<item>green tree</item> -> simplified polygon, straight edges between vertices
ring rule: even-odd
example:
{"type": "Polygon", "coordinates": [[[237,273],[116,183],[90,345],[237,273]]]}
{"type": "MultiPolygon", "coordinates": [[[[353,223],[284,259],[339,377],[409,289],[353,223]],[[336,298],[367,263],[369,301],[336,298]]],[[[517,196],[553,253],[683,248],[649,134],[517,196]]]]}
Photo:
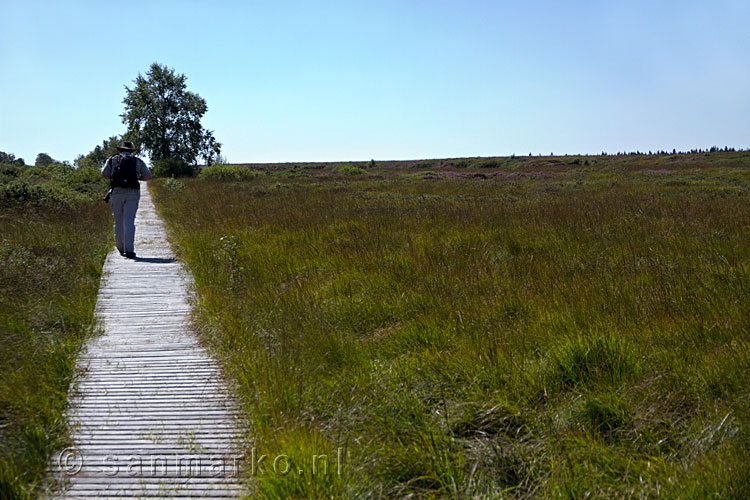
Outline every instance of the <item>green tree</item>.
{"type": "Polygon", "coordinates": [[[49,154],[45,153],[39,153],[36,158],[35,162],[35,166],[46,166],[51,164],[58,163],[57,161],[52,158],[49,154]]]}
{"type": "Polygon", "coordinates": [[[152,161],[172,158],[194,165],[199,157],[210,164],[214,158],[220,154],[220,144],[215,139],[212,132],[203,128],[200,121],[207,110],[206,101],[197,94],[186,90],[186,75],[175,74],[174,70],[153,62],[145,77],[139,74],[132,89],[126,86],[126,95],[123,101],[126,110],[121,116],[128,129],[127,134],[138,148],[147,151],[152,161]]]}
{"type": "Polygon", "coordinates": [[[16,158],[14,154],[0,151],[0,163],[4,163],[19,166],[25,166],[24,158],[16,158]]]}
{"type": "Polygon", "coordinates": [[[94,168],[101,169],[106,161],[108,159],[118,153],[116,146],[122,143],[122,137],[116,135],[102,141],[102,145],[97,145],[94,149],[87,154],[78,156],[75,160],[75,165],[79,168],[94,168]]]}

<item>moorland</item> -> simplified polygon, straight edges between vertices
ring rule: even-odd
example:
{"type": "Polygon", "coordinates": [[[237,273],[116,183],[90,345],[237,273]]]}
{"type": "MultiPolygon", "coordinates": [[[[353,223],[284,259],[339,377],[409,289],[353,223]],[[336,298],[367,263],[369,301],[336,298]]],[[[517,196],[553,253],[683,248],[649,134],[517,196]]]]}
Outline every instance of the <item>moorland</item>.
{"type": "MultiPolygon", "coordinates": [[[[219,360],[245,412],[254,455],[287,456],[301,473],[283,475],[248,467],[256,495],[268,498],[372,497],[473,498],[577,498],[586,497],[743,498],[750,496],[748,319],[750,315],[750,152],[724,152],[646,155],[474,158],[388,162],[212,165],[193,178],[162,178],[150,185],[176,251],[191,268],[197,288],[193,316],[196,333],[219,360]],[[331,458],[328,470],[313,472],[312,462],[323,454],[331,458]]],[[[85,340],[95,333],[94,307],[104,256],[111,248],[111,214],[99,199],[107,187],[96,169],[57,164],[29,167],[3,163],[0,178],[0,498],[26,498],[40,495],[50,454],[68,443],[64,412],[76,356],[85,340]]]]}
{"type": "Polygon", "coordinates": [[[196,281],[195,328],[221,363],[245,410],[255,453],[291,458],[293,474],[256,473],[252,483],[258,495],[267,498],[376,497],[473,498],[581,498],[588,497],[741,498],[750,495],[749,417],[750,217],[750,154],[743,151],[690,154],[480,158],[391,162],[314,163],[267,165],[216,165],[204,168],[196,178],[158,180],[151,187],[178,253],[190,266],[196,281]],[[312,474],[311,456],[344,453],[344,469],[312,474]]]}

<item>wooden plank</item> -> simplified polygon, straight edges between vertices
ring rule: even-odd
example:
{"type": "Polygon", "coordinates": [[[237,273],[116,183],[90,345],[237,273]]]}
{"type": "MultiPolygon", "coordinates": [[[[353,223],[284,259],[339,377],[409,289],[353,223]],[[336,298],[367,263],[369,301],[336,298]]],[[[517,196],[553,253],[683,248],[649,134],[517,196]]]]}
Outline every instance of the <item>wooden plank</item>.
{"type": "Polygon", "coordinates": [[[78,359],[79,375],[70,389],[70,406],[67,412],[73,443],[84,462],[79,473],[66,477],[54,459],[49,469],[59,474],[65,487],[56,498],[66,499],[102,497],[113,498],[226,498],[247,495],[247,489],[239,477],[215,478],[215,471],[207,469],[213,456],[230,457],[240,464],[244,435],[240,427],[239,405],[230,397],[219,367],[189,330],[191,278],[169,247],[162,224],[155,212],[148,191],[143,189],[137,218],[136,249],[141,260],[126,260],[113,250],[106,260],[96,307],[101,335],[88,342],[78,359]],[[183,469],[169,462],[157,478],[144,473],[132,476],[124,470],[133,454],[146,465],[165,456],[198,457],[200,470],[183,469]],[[115,476],[104,464],[120,467],[115,476]],[[113,462],[103,462],[108,456],[113,462]]]}

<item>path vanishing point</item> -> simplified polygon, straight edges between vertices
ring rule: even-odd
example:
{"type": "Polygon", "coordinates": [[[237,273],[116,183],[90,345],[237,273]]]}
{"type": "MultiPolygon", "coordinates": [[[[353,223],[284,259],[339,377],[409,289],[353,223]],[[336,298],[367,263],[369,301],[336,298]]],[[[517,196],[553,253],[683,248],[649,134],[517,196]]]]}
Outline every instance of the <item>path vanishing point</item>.
{"type": "Polygon", "coordinates": [[[172,497],[186,498],[203,497],[226,498],[246,494],[241,477],[241,437],[236,408],[228,394],[219,369],[188,328],[190,276],[176,260],[165,235],[164,226],[156,213],[148,190],[144,186],[136,221],[136,260],[125,259],[114,250],[106,257],[96,310],[102,334],[89,341],[77,361],[78,375],[71,391],[68,415],[73,446],[53,458],[52,470],[64,483],[56,498],[65,499],[99,497],[115,498],[172,497]]]}

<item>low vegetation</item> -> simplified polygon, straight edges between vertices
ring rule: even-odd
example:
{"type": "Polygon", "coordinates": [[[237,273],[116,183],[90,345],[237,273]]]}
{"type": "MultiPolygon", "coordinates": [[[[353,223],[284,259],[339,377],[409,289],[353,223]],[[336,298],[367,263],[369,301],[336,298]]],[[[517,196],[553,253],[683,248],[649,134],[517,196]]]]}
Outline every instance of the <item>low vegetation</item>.
{"type": "Polygon", "coordinates": [[[156,160],[151,169],[152,174],[156,177],[178,177],[191,176],[195,175],[195,168],[182,160],[175,158],[163,158],[165,159],[156,160]]]}
{"type": "Polygon", "coordinates": [[[203,179],[209,179],[229,181],[236,181],[249,180],[258,176],[258,172],[239,165],[231,165],[215,164],[201,168],[199,175],[203,179]]]}
{"type": "Polygon", "coordinates": [[[750,154],[714,153],[689,156],[506,159],[499,170],[482,165],[457,170],[444,164],[372,167],[356,176],[337,166],[272,168],[245,182],[219,182],[214,178],[186,179],[178,190],[156,182],[155,193],[183,257],[191,264],[198,288],[197,323],[207,343],[224,362],[251,418],[257,454],[290,456],[300,474],[255,473],[258,493],[267,498],[372,497],[633,497],[661,495],[668,498],[743,497],[749,493],[750,350],[748,345],[750,237],[750,154]],[[343,474],[311,475],[312,455],[335,457],[340,448],[347,457],[343,474]]]}
{"type": "Polygon", "coordinates": [[[750,309],[750,154],[729,152],[696,155],[502,159],[486,160],[435,160],[429,164],[295,165],[250,168],[261,173],[243,182],[208,174],[170,186],[161,180],[152,186],[180,253],[192,267],[197,287],[196,323],[204,339],[224,364],[251,419],[256,458],[266,453],[265,469],[250,466],[259,496],[270,498],[375,497],[479,498],[586,497],[740,498],[750,496],[750,351],[748,340],[750,309]],[[291,474],[274,473],[269,462],[281,454],[292,458],[291,474]],[[329,474],[311,473],[314,454],[331,458],[329,474]],[[336,467],[337,452],[345,457],[341,475],[336,467]]]}
{"type": "Polygon", "coordinates": [[[107,206],[99,200],[107,188],[97,169],[75,169],[67,165],[53,164],[30,167],[0,163],[0,491],[2,499],[22,499],[37,496],[40,492],[51,452],[62,447],[66,439],[66,425],[62,415],[77,353],[92,328],[93,312],[103,260],[111,245],[111,224],[107,206]]]}

